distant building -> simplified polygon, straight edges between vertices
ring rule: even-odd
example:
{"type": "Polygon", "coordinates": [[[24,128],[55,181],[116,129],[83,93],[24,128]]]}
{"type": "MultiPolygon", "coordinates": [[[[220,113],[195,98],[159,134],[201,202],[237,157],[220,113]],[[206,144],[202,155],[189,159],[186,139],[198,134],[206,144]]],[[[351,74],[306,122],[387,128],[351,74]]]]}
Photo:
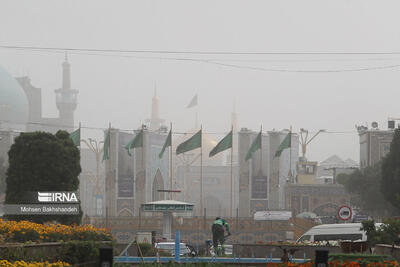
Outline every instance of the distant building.
{"type": "Polygon", "coordinates": [[[314,161],[303,161],[299,160],[296,164],[297,172],[297,182],[300,184],[316,184],[318,164],[318,162],[314,161]]]}
{"type": "Polygon", "coordinates": [[[351,174],[354,170],[359,168],[358,164],[352,159],[343,160],[339,157],[337,155],[333,155],[320,163],[317,169],[317,176],[316,178],[317,184],[331,184],[336,183],[336,179],[338,174],[351,174]]]}
{"type": "Polygon", "coordinates": [[[125,147],[135,136],[141,130],[137,130],[135,134],[123,132],[117,129],[111,129],[110,148],[110,159],[104,162],[106,179],[105,183],[106,193],[105,200],[107,203],[106,206],[110,205],[109,216],[117,216],[126,217],[139,215],[140,205],[148,202],[166,199],[166,193],[158,191],[171,188],[169,176],[169,153],[165,153],[161,160],[158,156],[164,143],[167,133],[165,132],[156,132],[145,129],[143,131],[143,147],[136,148],[131,150],[131,156],[129,156],[125,147]],[[106,201],[109,195],[111,198],[111,204],[106,201]]]}
{"type": "Polygon", "coordinates": [[[81,165],[82,171],[80,175],[80,197],[81,205],[84,215],[91,216],[104,216],[105,211],[104,192],[104,183],[105,179],[104,166],[104,161],[102,161],[102,151],[99,151],[97,157],[95,152],[89,149],[85,148],[80,148],[81,161],[81,165]]]}
{"type": "MultiPolygon", "coordinates": [[[[60,89],[55,90],[56,96],[56,104],[59,111],[59,117],[55,118],[46,118],[42,116],[42,102],[41,89],[33,86],[29,77],[25,77],[13,78],[7,71],[0,67],[0,158],[4,158],[4,164],[8,166],[8,152],[15,139],[21,132],[36,131],[44,131],[54,133],[61,129],[69,131],[74,130],[74,112],[77,106],[77,97],[78,91],[71,88],[70,65],[66,59],[62,66],[62,85],[60,89]]],[[[4,198],[0,195],[0,201],[4,198]]]]}
{"type": "Polygon", "coordinates": [[[352,159],[343,160],[336,155],[334,155],[318,164],[318,162],[314,161],[303,161],[299,160],[297,163],[297,180],[298,184],[332,184],[336,183],[336,179],[337,175],[343,173],[348,174],[352,172],[358,168],[358,164],[352,159]]]}
{"type": "Polygon", "coordinates": [[[370,129],[362,126],[358,128],[360,147],[360,168],[364,168],[373,165],[377,163],[384,157],[385,157],[390,150],[390,144],[393,138],[394,133],[394,129],[382,130],[375,128],[370,129]]]}
{"type": "Polygon", "coordinates": [[[70,131],[74,130],[74,112],[77,106],[77,95],[78,91],[71,89],[70,66],[66,59],[62,66],[62,87],[56,90],[56,104],[59,111],[59,117],[55,118],[46,118],[42,116],[42,108],[41,89],[33,86],[29,77],[25,77],[13,78],[10,74],[0,66],[0,128],[2,140],[0,143],[0,157],[7,159],[7,153],[13,142],[15,136],[18,136],[20,132],[41,130],[54,133],[60,129],[64,129],[70,131]]]}
{"type": "MultiPolygon", "coordinates": [[[[231,217],[230,204],[230,198],[231,166],[203,166],[202,177],[203,175],[203,197],[204,201],[205,215],[210,216],[214,216],[231,217]]],[[[201,214],[200,209],[200,166],[186,166],[182,165],[177,167],[176,174],[176,182],[179,188],[183,189],[181,193],[175,194],[177,200],[179,200],[191,203],[195,203],[194,212],[195,215],[201,214]]],[[[232,193],[233,200],[232,211],[232,216],[236,216],[238,183],[237,174],[237,166],[233,166],[232,193]]]]}
{"type": "MultiPolygon", "coordinates": [[[[173,135],[172,142],[172,159],[173,177],[171,185],[170,170],[170,147],[164,152],[163,157],[159,159],[159,154],[165,142],[168,132],[168,128],[162,125],[163,120],[159,118],[159,101],[155,93],[152,100],[151,119],[147,120],[147,125],[144,126],[143,147],[136,148],[131,151],[132,156],[128,155],[127,151],[124,147],[133,139],[140,129],[133,133],[124,132],[118,129],[111,129],[111,140],[110,161],[105,162],[106,185],[112,201],[109,215],[123,217],[138,216],[140,205],[148,202],[166,199],[170,197],[168,192],[163,192],[170,189],[179,190],[179,193],[173,193],[173,199],[195,204],[193,215],[198,216],[204,212],[200,210],[200,166],[202,165],[203,189],[203,201],[207,216],[230,216],[230,190],[231,168],[230,164],[224,164],[224,156],[231,151],[220,153],[210,158],[209,153],[218,142],[210,135],[203,130],[202,137],[202,156],[200,148],[176,156],[176,147],[201,129],[195,128],[191,129],[185,134],[173,135]]],[[[233,183],[233,201],[232,212],[234,216],[237,205],[237,163],[232,167],[233,183]]]]}
{"type": "Polygon", "coordinates": [[[341,173],[351,173],[358,167],[356,162],[350,159],[344,161],[337,156],[333,155],[319,164],[315,161],[305,161],[299,160],[297,163],[297,184],[287,184],[285,193],[286,203],[286,208],[292,211],[294,215],[304,212],[312,212],[321,217],[324,222],[335,222],[338,208],[343,205],[348,205],[350,202],[350,195],[344,191],[344,186],[336,183],[336,176],[341,173]]]}
{"type": "Polygon", "coordinates": [[[313,185],[309,184],[288,184],[286,192],[286,208],[292,211],[294,215],[304,212],[312,212],[321,217],[325,217],[336,218],[338,208],[343,205],[350,205],[350,195],[346,193],[343,186],[336,184],[337,185],[329,184],[326,185],[318,184],[313,185]]]}
{"type": "Polygon", "coordinates": [[[239,151],[238,155],[239,159],[239,217],[251,217],[257,211],[264,211],[270,209],[285,209],[285,201],[284,188],[287,183],[294,183],[296,175],[296,163],[298,159],[298,152],[299,142],[297,134],[292,134],[291,148],[283,151],[280,157],[274,157],[276,151],[280,144],[287,135],[289,131],[272,131],[262,135],[262,149],[257,151],[253,154],[252,158],[247,161],[245,159],[247,152],[258,133],[245,128],[239,132],[239,151]]]}
{"type": "Polygon", "coordinates": [[[62,84],[61,88],[55,90],[56,96],[56,105],[59,112],[59,117],[53,118],[47,118],[42,116],[42,103],[41,88],[34,87],[31,83],[30,78],[26,76],[17,78],[16,79],[24,91],[28,101],[28,118],[26,126],[26,131],[44,131],[54,133],[61,129],[66,130],[70,132],[74,130],[74,113],[77,106],[77,97],[78,91],[71,88],[71,79],[70,64],[66,58],[62,65],[62,84]]]}

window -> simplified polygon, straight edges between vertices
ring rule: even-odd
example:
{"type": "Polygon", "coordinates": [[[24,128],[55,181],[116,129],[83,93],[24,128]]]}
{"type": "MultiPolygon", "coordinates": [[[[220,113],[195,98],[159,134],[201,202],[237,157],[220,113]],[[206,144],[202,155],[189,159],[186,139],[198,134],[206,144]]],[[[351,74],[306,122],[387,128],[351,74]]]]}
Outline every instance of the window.
{"type": "Polygon", "coordinates": [[[305,235],[301,237],[298,241],[299,242],[310,241],[311,236],[309,235],[305,235]]]}
{"type": "Polygon", "coordinates": [[[314,237],[314,241],[323,241],[340,240],[350,240],[355,241],[353,240],[358,240],[362,239],[362,234],[327,234],[323,235],[315,235],[314,237]]]}

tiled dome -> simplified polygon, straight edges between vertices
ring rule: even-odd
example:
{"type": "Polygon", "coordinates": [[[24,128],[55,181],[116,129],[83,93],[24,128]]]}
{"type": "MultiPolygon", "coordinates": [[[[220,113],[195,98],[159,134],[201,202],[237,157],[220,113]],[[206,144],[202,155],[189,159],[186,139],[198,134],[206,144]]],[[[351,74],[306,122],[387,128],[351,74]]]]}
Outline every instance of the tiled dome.
{"type": "Polygon", "coordinates": [[[15,78],[10,75],[7,71],[0,66],[0,128],[7,128],[20,129],[24,129],[29,117],[29,106],[27,97],[24,91],[15,78]]]}

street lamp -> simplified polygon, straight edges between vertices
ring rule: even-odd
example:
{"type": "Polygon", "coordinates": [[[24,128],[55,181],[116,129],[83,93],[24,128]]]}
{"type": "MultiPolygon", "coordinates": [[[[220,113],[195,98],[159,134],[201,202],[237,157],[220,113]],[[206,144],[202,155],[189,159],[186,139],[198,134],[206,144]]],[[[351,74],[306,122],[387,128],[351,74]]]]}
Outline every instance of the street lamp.
{"type": "Polygon", "coordinates": [[[326,132],[326,130],[325,129],[321,129],[316,133],[308,140],[308,137],[309,131],[305,129],[301,128],[300,131],[301,142],[302,150],[302,156],[305,160],[305,157],[307,146],[318,134],[322,132],[326,132]],[[303,135],[304,133],[304,137],[303,135]]]}

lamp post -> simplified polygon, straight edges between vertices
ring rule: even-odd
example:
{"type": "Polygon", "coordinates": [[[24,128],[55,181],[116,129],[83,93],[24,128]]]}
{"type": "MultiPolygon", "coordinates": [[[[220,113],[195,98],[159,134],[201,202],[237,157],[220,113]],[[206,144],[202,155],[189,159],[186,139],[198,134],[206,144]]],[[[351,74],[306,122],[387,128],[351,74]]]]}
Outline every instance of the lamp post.
{"type": "Polygon", "coordinates": [[[302,154],[303,159],[305,160],[306,149],[308,144],[319,134],[326,131],[325,129],[321,129],[316,133],[308,140],[308,137],[309,131],[305,129],[301,128],[300,131],[301,140],[302,154]],[[304,137],[303,135],[304,133],[304,137]]]}
{"type": "Polygon", "coordinates": [[[100,177],[100,164],[101,156],[103,152],[104,148],[104,144],[103,146],[100,145],[105,143],[103,141],[97,142],[98,141],[91,138],[88,138],[89,142],[83,139],[81,141],[85,143],[90,150],[95,154],[96,158],[96,164],[95,195],[95,203],[96,215],[102,216],[103,212],[103,205],[101,188],[100,177]],[[98,202],[101,201],[101,203],[98,202]]]}

